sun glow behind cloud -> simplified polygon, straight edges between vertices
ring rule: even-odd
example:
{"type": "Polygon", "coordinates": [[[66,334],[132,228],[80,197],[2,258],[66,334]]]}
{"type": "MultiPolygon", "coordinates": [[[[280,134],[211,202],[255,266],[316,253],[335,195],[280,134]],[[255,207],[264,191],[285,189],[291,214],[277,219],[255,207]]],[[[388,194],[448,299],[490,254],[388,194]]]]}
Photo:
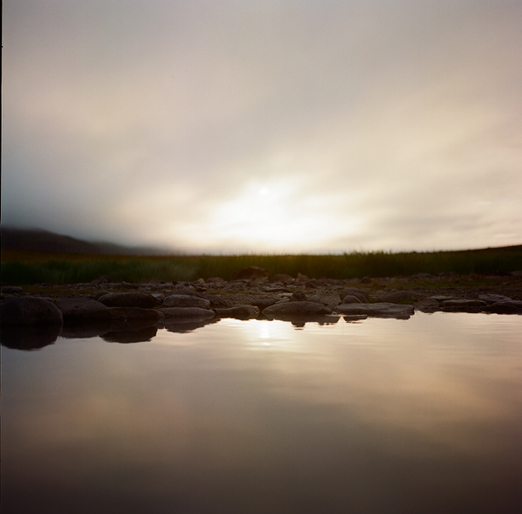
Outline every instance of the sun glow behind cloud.
{"type": "Polygon", "coordinates": [[[112,0],[87,2],[18,0],[5,3],[3,96],[2,223],[45,228],[92,239],[110,239],[120,242],[168,245],[189,251],[346,251],[362,249],[424,250],[519,244],[522,239],[521,166],[522,66],[517,50],[522,44],[522,4],[510,1],[444,3],[439,0],[423,2],[372,0],[365,2],[210,2],[205,0],[140,2],[112,0]]]}

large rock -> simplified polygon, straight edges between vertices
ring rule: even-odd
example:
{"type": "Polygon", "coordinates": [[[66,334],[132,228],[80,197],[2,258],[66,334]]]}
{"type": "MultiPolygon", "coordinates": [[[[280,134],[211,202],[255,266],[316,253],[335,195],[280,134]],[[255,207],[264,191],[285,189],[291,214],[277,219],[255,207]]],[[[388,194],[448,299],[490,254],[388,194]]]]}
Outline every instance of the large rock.
{"type": "Polygon", "coordinates": [[[210,309],[211,303],[209,300],[192,295],[173,294],[167,297],[163,302],[163,307],[196,307],[204,309],[210,309]]]}
{"type": "Polygon", "coordinates": [[[107,320],[111,318],[110,312],[108,307],[102,303],[92,299],[84,298],[66,298],[55,301],[55,305],[62,311],[65,323],[72,322],[81,322],[95,320],[107,320]]]}
{"type": "Polygon", "coordinates": [[[371,304],[366,303],[354,304],[342,304],[336,307],[335,310],[338,314],[357,315],[364,315],[376,317],[389,317],[406,319],[414,314],[414,307],[410,305],[402,305],[385,302],[379,302],[371,304]]]}
{"type": "Polygon", "coordinates": [[[318,316],[324,316],[332,313],[332,309],[319,303],[307,301],[296,301],[294,302],[284,302],[273,305],[263,310],[263,315],[270,319],[282,319],[284,320],[296,318],[308,318],[312,319],[318,316]]]}
{"type": "Polygon", "coordinates": [[[136,307],[148,309],[157,306],[160,302],[149,293],[131,292],[126,293],[111,293],[101,296],[98,301],[109,307],[136,307]]]}
{"type": "Polygon", "coordinates": [[[363,303],[357,296],[353,295],[345,295],[342,301],[343,305],[344,304],[363,303]]]}
{"type": "Polygon", "coordinates": [[[260,309],[256,306],[250,305],[240,305],[227,308],[215,308],[214,310],[217,316],[223,318],[231,318],[247,320],[248,319],[253,319],[258,317],[260,313],[260,309]]]}
{"type": "Polygon", "coordinates": [[[185,321],[206,320],[214,318],[217,314],[212,310],[195,307],[170,307],[168,308],[162,308],[158,310],[164,315],[164,323],[171,321],[185,321]]]}
{"type": "Polygon", "coordinates": [[[256,282],[263,282],[268,280],[269,273],[266,269],[254,266],[242,269],[234,276],[233,280],[248,280],[256,282]]]}
{"type": "MultiPolygon", "coordinates": [[[[343,300],[346,296],[351,295],[349,296],[354,296],[359,299],[362,303],[367,303],[368,301],[368,297],[366,291],[363,290],[358,288],[352,287],[348,287],[341,292],[340,296],[343,300]]],[[[345,303],[344,300],[343,303],[345,303]]]]}
{"type": "Polygon", "coordinates": [[[1,305],[1,324],[7,326],[63,325],[63,316],[62,312],[55,304],[50,301],[39,298],[27,296],[8,301],[1,305]]]}
{"type": "Polygon", "coordinates": [[[334,291],[328,290],[319,290],[307,300],[311,302],[316,302],[329,307],[331,309],[335,307],[341,303],[341,299],[338,293],[334,291]]]}

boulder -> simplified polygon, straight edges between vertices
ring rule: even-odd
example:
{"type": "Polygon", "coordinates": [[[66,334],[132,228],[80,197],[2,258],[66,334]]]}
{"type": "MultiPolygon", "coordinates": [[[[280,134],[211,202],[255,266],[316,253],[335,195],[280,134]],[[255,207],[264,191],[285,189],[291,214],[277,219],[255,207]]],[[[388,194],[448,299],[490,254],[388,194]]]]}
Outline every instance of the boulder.
{"type": "Polygon", "coordinates": [[[295,302],[284,302],[273,305],[263,310],[263,315],[270,319],[282,319],[305,318],[313,318],[319,316],[324,316],[332,313],[332,309],[319,303],[307,301],[297,301],[295,302]]]}
{"type": "Polygon", "coordinates": [[[64,322],[81,322],[89,320],[107,320],[111,318],[110,312],[108,307],[102,303],[92,299],[86,298],[65,298],[56,301],[55,304],[63,313],[64,322]]]}
{"type": "MultiPolygon", "coordinates": [[[[368,297],[366,291],[363,290],[358,288],[352,287],[350,287],[345,289],[341,292],[340,297],[344,299],[344,297],[349,295],[354,296],[359,299],[362,303],[367,303],[368,301],[368,297]]],[[[345,303],[344,300],[343,303],[345,303]]]]}
{"type": "Polygon", "coordinates": [[[41,298],[26,296],[7,301],[1,305],[1,324],[7,326],[56,325],[63,325],[63,315],[61,310],[52,302],[41,298]]]}
{"type": "Polygon", "coordinates": [[[348,304],[359,303],[363,303],[357,296],[353,295],[346,295],[342,300],[341,304],[348,304]]]}
{"type": "Polygon", "coordinates": [[[211,303],[209,300],[192,295],[173,294],[165,298],[163,302],[163,307],[196,307],[204,309],[210,309],[211,303]]]}
{"type": "Polygon", "coordinates": [[[379,302],[371,304],[367,303],[355,304],[342,304],[336,307],[335,311],[339,314],[356,315],[364,315],[376,317],[385,317],[406,319],[414,314],[414,307],[410,305],[403,305],[386,302],[379,302]]]}
{"type": "Polygon", "coordinates": [[[256,306],[248,305],[240,305],[227,308],[218,308],[214,309],[218,317],[224,318],[247,319],[254,319],[258,317],[260,313],[260,309],[256,306]]]}
{"type": "Polygon", "coordinates": [[[216,315],[213,310],[198,308],[200,307],[170,307],[168,308],[162,308],[158,310],[164,315],[164,323],[171,321],[183,321],[206,320],[214,318],[216,315]]]}
{"type": "Polygon", "coordinates": [[[292,294],[288,299],[288,301],[292,302],[293,301],[307,301],[307,297],[305,293],[301,290],[297,290],[292,293],[292,294]]]}
{"type": "Polygon", "coordinates": [[[248,280],[256,282],[260,282],[267,281],[269,273],[266,269],[254,266],[249,267],[241,269],[233,278],[233,280],[248,280]]]}
{"type": "Polygon", "coordinates": [[[316,302],[328,306],[329,308],[333,308],[341,303],[341,299],[338,293],[334,291],[328,290],[319,290],[307,300],[311,302],[316,302]]]}
{"type": "Polygon", "coordinates": [[[109,293],[98,298],[98,301],[109,307],[132,307],[148,309],[157,306],[160,302],[149,293],[133,292],[128,292],[126,293],[109,293]]]}
{"type": "Polygon", "coordinates": [[[15,326],[3,325],[0,334],[0,338],[2,346],[14,349],[29,351],[40,349],[55,342],[63,329],[61,325],[37,325],[15,326]]]}

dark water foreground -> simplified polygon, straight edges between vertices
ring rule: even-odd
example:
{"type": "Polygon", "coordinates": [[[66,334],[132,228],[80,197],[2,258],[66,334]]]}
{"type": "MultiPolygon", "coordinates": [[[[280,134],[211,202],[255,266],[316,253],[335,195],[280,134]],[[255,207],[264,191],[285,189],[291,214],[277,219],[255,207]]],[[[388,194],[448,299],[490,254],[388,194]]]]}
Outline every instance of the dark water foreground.
{"type": "Polygon", "coordinates": [[[150,341],[123,344],[98,337],[59,338],[55,343],[33,351],[2,347],[2,514],[129,513],[522,513],[522,316],[453,313],[417,314],[409,320],[371,318],[348,324],[343,318],[333,325],[306,324],[303,329],[281,321],[225,319],[184,334],[159,328],[150,341]]]}

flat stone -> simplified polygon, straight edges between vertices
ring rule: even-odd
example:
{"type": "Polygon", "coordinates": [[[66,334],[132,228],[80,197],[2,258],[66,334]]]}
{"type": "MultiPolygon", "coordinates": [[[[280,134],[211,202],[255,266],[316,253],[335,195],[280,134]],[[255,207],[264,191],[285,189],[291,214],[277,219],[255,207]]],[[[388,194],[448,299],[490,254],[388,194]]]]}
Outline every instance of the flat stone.
{"type": "Polygon", "coordinates": [[[298,301],[294,302],[284,302],[273,305],[263,310],[263,315],[270,319],[291,319],[296,317],[307,318],[312,318],[318,316],[323,316],[332,313],[332,309],[319,303],[307,301],[298,301]]]}
{"type": "Polygon", "coordinates": [[[414,314],[414,307],[410,305],[402,305],[385,302],[377,302],[379,303],[353,304],[342,304],[336,307],[335,311],[339,314],[356,315],[364,315],[376,317],[388,317],[406,319],[414,314]]]}
{"type": "Polygon", "coordinates": [[[218,317],[225,318],[231,318],[247,320],[248,319],[254,319],[258,317],[260,313],[260,309],[256,306],[248,305],[240,305],[227,308],[218,308],[214,309],[218,317]]]}
{"type": "Polygon", "coordinates": [[[513,300],[509,297],[503,295],[495,294],[481,294],[483,295],[479,295],[479,299],[488,303],[503,302],[507,301],[508,302],[513,300]]]}
{"type": "Polygon", "coordinates": [[[149,293],[131,292],[126,293],[111,293],[101,296],[97,300],[109,307],[127,307],[152,308],[159,305],[159,301],[150,294],[149,293]]]}
{"type": "Polygon", "coordinates": [[[196,307],[204,309],[209,309],[212,303],[208,300],[197,296],[191,295],[174,294],[174,295],[167,296],[163,302],[163,307],[196,307]]]}
{"type": "Polygon", "coordinates": [[[214,311],[212,310],[195,307],[171,307],[167,308],[162,308],[158,310],[164,315],[165,319],[165,323],[174,320],[178,321],[183,320],[191,321],[198,320],[205,320],[214,318],[216,315],[214,311]]]}
{"type": "Polygon", "coordinates": [[[111,317],[108,307],[102,303],[92,299],[86,298],[66,298],[55,301],[55,305],[62,311],[64,320],[66,322],[80,322],[90,320],[110,319],[111,317]]]}
{"type": "Polygon", "coordinates": [[[454,312],[479,312],[483,310],[487,305],[486,301],[475,299],[453,299],[451,300],[446,300],[441,303],[441,308],[443,311],[454,312]]]}
{"type": "Polygon", "coordinates": [[[522,314],[522,301],[514,300],[507,301],[501,301],[490,304],[485,308],[486,311],[491,313],[506,314],[522,314]]]}
{"type": "Polygon", "coordinates": [[[62,312],[53,302],[39,298],[27,296],[7,301],[1,305],[1,324],[4,326],[20,326],[43,325],[63,325],[63,316],[62,312]]]}

